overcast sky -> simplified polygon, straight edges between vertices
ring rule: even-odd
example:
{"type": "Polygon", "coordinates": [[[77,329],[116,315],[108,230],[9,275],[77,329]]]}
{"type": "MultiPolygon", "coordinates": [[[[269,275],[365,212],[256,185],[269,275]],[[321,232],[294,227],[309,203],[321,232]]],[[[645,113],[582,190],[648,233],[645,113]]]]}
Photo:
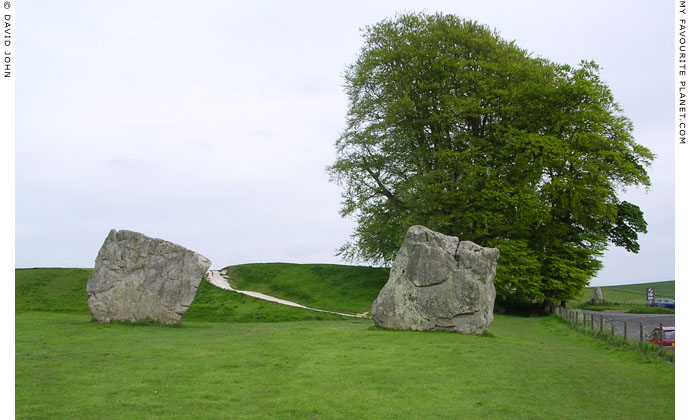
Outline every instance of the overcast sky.
{"type": "Polygon", "coordinates": [[[335,160],[334,143],[345,126],[347,99],[343,89],[343,71],[355,60],[362,45],[361,28],[407,10],[452,13],[494,27],[506,38],[539,56],[574,65],[582,59],[593,59],[602,67],[601,75],[634,125],[636,140],[658,155],[650,171],[653,185],[649,191],[631,190],[620,196],[641,206],[650,232],[642,237],[639,255],[612,248],[594,285],[674,280],[673,2],[532,1],[352,1],[330,4],[320,1],[281,2],[273,1],[63,1],[20,2],[16,89],[16,267],[92,267],[99,248],[111,228],[133,230],[181,244],[213,260],[213,267],[257,262],[342,263],[334,251],[348,239],[355,223],[339,217],[340,187],[329,182],[324,168],[335,160]]]}

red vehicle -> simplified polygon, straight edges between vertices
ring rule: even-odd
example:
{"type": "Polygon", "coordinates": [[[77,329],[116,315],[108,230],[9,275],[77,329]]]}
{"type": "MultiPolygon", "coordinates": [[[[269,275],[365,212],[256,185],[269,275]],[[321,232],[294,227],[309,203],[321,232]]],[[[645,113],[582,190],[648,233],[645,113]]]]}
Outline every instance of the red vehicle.
{"type": "MultiPolygon", "coordinates": [[[[670,349],[675,350],[675,327],[663,327],[662,338],[662,347],[670,349]]],[[[659,342],[660,328],[657,327],[652,331],[647,339],[647,341],[659,347],[659,342]]]]}

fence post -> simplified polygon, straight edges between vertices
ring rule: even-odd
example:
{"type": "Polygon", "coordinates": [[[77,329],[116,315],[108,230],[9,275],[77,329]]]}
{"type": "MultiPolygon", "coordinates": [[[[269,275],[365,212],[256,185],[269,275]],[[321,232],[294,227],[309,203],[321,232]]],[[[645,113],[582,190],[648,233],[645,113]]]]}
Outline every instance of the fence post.
{"type": "Polygon", "coordinates": [[[614,328],[615,324],[612,319],[611,324],[611,335],[613,336],[615,335],[614,330],[615,332],[614,328]]]}
{"type": "Polygon", "coordinates": [[[603,317],[604,316],[600,315],[600,333],[603,332],[603,317]]]}
{"type": "Polygon", "coordinates": [[[659,332],[659,336],[658,334],[659,340],[659,347],[662,348],[663,346],[663,326],[660,322],[659,332]]]}
{"type": "Polygon", "coordinates": [[[586,314],[583,313],[583,329],[586,330],[586,314]]]}
{"type": "Polygon", "coordinates": [[[627,321],[624,321],[624,342],[627,342],[627,321]]]}
{"type": "Polygon", "coordinates": [[[590,317],[591,325],[591,329],[593,332],[594,327],[593,314],[591,314],[591,319],[590,317]]]}
{"type": "Polygon", "coordinates": [[[639,334],[639,342],[642,343],[643,339],[643,325],[644,324],[640,323],[639,334]]]}

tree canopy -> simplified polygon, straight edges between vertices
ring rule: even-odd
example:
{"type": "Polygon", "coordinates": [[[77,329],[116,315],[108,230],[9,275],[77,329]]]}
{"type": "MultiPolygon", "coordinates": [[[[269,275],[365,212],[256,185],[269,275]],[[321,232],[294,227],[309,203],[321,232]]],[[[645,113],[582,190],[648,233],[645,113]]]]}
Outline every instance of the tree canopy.
{"type": "Polygon", "coordinates": [[[345,71],[345,87],[349,100],[346,128],[336,143],[337,159],[328,169],[331,179],[344,187],[341,215],[355,218],[357,225],[350,241],[338,251],[346,258],[377,263],[391,263],[408,227],[419,223],[440,232],[502,250],[496,279],[497,293],[518,295],[533,299],[566,299],[580,290],[602,266],[600,258],[609,243],[638,252],[637,234],[646,232],[646,224],[639,206],[618,199],[618,191],[628,186],[651,185],[646,169],[654,155],[632,138],[632,122],[624,116],[607,85],[600,78],[598,64],[587,60],[574,67],[535,57],[486,26],[451,15],[410,13],[380,22],[364,30],[365,43],[355,63],[345,71]]]}

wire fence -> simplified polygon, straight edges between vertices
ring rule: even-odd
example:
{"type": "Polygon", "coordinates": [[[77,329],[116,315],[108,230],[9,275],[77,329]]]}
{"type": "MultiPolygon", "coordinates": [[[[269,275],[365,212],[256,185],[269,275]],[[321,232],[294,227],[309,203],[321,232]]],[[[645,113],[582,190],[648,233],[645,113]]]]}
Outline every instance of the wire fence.
{"type": "MultiPolygon", "coordinates": [[[[588,314],[575,309],[568,309],[561,307],[555,307],[553,312],[565,320],[578,327],[602,334],[609,334],[612,336],[622,336],[624,341],[633,340],[644,342],[655,328],[663,328],[663,324],[652,324],[640,322],[631,322],[621,319],[608,318],[601,314],[588,314]]],[[[658,346],[662,346],[661,339],[658,346]]]]}

